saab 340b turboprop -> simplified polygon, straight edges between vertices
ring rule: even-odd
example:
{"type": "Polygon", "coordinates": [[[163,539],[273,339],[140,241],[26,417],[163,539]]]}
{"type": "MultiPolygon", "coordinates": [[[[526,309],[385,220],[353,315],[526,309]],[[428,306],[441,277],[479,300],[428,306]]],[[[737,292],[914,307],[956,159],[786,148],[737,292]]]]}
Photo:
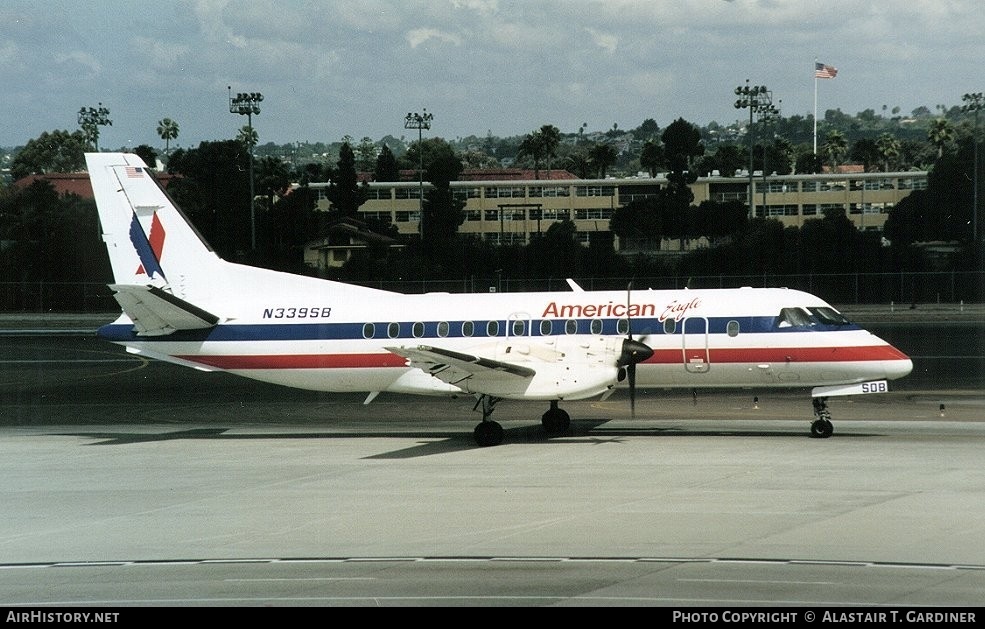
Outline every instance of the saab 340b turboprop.
{"type": "Polygon", "coordinates": [[[795,290],[750,288],[703,290],[584,291],[570,281],[571,292],[464,294],[401,294],[246,266],[221,260],[208,246],[135,154],[93,153],[86,159],[115,282],[110,286],[123,312],[118,320],[99,329],[100,335],[133,353],[207,371],[217,370],[281,385],[326,392],[367,392],[366,404],[381,392],[476,397],[483,417],[473,433],[479,446],[497,445],[503,440],[503,428],[490,418],[496,403],[503,399],[547,401],[550,407],[541,419],[549,434],[566,433],[571,419],[558,402],[607,395],[625,385],[634,404],[636,387],[687,388],[812,388],[814,412],[811,435],[827,438],[833,432],[826,400],[830,396],[886,392],[887,381],[909,374],[913,363],[904,353],[853,323],[816,296],[795,290]]]}

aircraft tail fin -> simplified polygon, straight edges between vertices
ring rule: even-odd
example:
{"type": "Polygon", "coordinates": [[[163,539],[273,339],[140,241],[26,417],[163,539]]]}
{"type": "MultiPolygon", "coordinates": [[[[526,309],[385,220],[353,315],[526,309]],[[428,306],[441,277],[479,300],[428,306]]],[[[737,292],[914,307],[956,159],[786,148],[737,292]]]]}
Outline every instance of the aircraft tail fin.
{"type": "Polygon", "coordinates": [[[217,269],[222,262],[162,189],[153,173],[137,155],[118,153],[87,153],[86,160],[103,234],[116,283],[122,285],[152,285],[188,299],[189,277],[206,277],[208,271],[217,269]]]}
{"type": "Polygon", "coordinates": [[[191,304],[210,304],[222,287],[227,264],[216,255],[159,184],[154,174],[137,155],[122,153],[87,153],[86,160],[100,221],[103,239],[111,262],[117,299],[135,324],[139,313],[148,322],[147,329],[188,329],[210,319],[192,315],[199,323],[192,323],[183,313],[204,311],[191,304]],[[172,296],[185,306],[176,306],[166,300],[172,296]],[[149,310],[158,311],[156,321],[150,321],[149,310]]]}

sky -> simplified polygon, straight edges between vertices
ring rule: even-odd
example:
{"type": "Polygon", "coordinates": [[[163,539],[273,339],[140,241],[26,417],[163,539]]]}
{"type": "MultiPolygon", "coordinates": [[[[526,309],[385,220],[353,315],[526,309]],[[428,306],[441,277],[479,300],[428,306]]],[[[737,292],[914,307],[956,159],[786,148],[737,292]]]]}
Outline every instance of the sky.
{"type": "Polygon", "coordinates": [[[164,117],[178,122],[181,132],[171,145],[192,148],[204,141],[234,138],[247,117],[229,113],[229,92],[262,92],[261,112],[252,119],[261,143],[335,142],[344,138],[417,137],[417,131],[403,128],[407,113],[432,113],[433,119],[425,137],[520,136],[550,123],[565,133],[635,128],[651,117],[662,129],[679,117],[698,125],[747,119],[747,110],[736,110],[734,88],[747,82],[768,87],[783,116],[813,114],[816,86],[819,118],[830,108],[853,115],[869,108],[888,116],[897,106],[904,115],[921,106],[961,106],[964,93],[985,91],[983,64],[985,13],[981,0],[523,0],[45,0],[4,0],[0,5],[0,147],[18,146],[48,130],[77,130],[79,108],[106,106],[113,126],[101,127],[100,148],[165,147],[155,129],[164,117]],[[814,81],[815,60],[838,68],[836,78],[814,81]]]}

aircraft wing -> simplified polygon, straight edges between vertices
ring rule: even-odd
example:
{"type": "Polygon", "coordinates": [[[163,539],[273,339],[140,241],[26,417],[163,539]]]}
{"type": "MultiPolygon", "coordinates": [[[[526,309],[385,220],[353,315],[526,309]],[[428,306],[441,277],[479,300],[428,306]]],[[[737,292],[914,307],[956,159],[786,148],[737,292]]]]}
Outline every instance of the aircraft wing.
{"type": "Polygon", "coordinates": [[[114,292],[114,297],[133,323],[138,336],[160,336],[167,335],[179,330],[205,329],[213,327],[219,322],[218,317],[157,287],[140,285],[109,285],[114,292]]]}
{"type": "Polygon", "coordinates": [[[536,373],[534,369],[515,364],[430,346],[418,346],[416,347],[386,347],[388,351],[408,359],[410,366],[419,368],[442,381],[470,392],[481,392],[491,390],[502,390],[505,383],[510,389],[513,382],[518,392],[524,390],[536,373]]]}

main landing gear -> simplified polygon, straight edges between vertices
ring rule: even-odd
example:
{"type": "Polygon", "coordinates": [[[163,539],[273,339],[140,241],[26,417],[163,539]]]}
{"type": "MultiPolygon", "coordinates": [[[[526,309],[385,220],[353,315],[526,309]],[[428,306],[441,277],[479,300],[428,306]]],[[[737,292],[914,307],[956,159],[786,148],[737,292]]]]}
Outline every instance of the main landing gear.
{"type": "MultiPolygon", "coordinates": [[[[490,419],[493,409],[500,399],[486,395],[482,395],[476,405],[477,409],[481,404],[483,419],[474,429],[474,439],[480,447],[496,446],[502,443],[504,436],[504,430],[500,424],[490,419]]],[[[567,433],[571,422],[569,414],[558,406],[558,401],[552,399],[549,410],[542,417],[542,424],[548,436],[555,436],[567,433]]]]}
{"type": "Polygon", "coordinates": [[[817,397],[812,400],[813,404],[814,414],[816,418],[811,425],[811,436],[817,438],[827,438],[831,436],[833,432],[833,426],[830,420],[831,415],[827,408],[827,398],[821,397],[817,397]]]}
{"type": "Polygon", "coordinates": [[[481,403],[483,419],[474,430],[474,438],[477,444],[481,447],[485,447],[498,445],[503,442],[504,432],[502,426],[497,422],[489,419],[499,398],[495,398],[488,395],[482,395],[476,405],[476,409],[481,403]]]}
{"type": "Polygon", "coordinates": [[[570,428],[570,417],[567,412],[559,408],[557,400],[551,400],[549,409],[542,417],[542,424],[549,436],[559,435],[567,433],[570,428]]]}

